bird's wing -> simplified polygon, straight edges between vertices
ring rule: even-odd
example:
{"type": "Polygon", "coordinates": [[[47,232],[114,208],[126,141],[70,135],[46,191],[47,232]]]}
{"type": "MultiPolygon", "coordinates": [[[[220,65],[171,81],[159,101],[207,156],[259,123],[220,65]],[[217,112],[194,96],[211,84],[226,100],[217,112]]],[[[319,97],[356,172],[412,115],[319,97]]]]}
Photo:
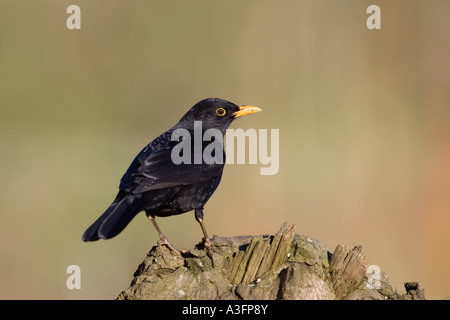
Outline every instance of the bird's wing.
{"type": "Polygon", "coordinates": [[[169,144],[164,147],[152,152],[145,149],[137,156],[121,180],[120,189],[135,194],[153,190],[191,184],[208,181],[215,177],[221,176],[224,164],[213,164],[209,165],[203,162],[200,164],[180,164],[176,165],[172,160],[171,155],[173,145],[169,144]]]}

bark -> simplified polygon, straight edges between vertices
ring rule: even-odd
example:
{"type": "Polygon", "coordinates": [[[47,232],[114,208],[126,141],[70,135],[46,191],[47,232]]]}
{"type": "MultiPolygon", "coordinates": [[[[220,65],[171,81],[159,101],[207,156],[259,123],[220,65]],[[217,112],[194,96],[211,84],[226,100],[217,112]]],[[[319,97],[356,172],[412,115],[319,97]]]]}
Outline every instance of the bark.
{"type": "Polygon", "coordinates": [[[211,248],[214,265],[204,250],[195,248],[180,255],[165,246],[154,246],[136,271],[130,287],[119,294],[118,299],[246,299],[250,300],[273,299],[307,299],[320,300],[324,299],[381,300],[400,300],[425,299],[423,289],[418,282],[405,282],[406,292],[400,293],[392,284],[387,275],[368,263],[361,246],[350,248],[345,245],[338,245],[332,254],[322,242],[295,233],[296,227],[285,223],[275,235],[224,237],[215,237],[211,248]]]}

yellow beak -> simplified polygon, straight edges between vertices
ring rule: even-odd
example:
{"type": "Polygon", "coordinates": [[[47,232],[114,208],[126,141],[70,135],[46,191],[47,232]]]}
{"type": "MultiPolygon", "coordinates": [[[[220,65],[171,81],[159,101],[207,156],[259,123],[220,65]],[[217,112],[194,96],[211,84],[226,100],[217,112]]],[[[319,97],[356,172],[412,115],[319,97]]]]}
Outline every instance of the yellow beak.
{"type": "Polygon", "coordinates": [[[233,113],[232,116],[236,117],[235,118],[250,114],[262,111],[259,107],[243,105],[241,105],[240,107],[239,105],[239,110],[233,113]]]}

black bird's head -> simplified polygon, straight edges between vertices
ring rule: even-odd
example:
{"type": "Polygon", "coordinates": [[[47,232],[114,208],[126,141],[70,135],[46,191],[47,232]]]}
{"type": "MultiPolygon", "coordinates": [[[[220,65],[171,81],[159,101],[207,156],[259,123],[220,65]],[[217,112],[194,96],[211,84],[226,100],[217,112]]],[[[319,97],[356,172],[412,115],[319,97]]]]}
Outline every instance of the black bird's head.
{"type": "Polygon", "coordinates": [[[226,100],[218,98],[209,98],[200,101],[196,104],[186,113],[175,127],[178,128],[192,129],[195,121],[202,121],[202,129],[205,130],[213,128],[218,129],[224,134],[226,129],[230,126],[233,120],[241,116],[261,111],[258,107],[243,105],[240,106],[226,100]]]}

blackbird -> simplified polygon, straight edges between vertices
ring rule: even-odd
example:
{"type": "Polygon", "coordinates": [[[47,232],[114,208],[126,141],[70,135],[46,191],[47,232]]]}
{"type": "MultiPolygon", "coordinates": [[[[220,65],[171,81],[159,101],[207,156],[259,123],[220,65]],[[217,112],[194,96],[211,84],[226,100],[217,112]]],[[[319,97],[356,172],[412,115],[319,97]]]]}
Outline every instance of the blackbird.
{"type": "MultiPolygon", "coordinates": [[[[171,244],[159,228],[155,220],[155,216],[162,217],[176,215],[195,210],[195,218],[202,228],[203,236],[203,244],[208,250],[211,243],[203,223],[203,208],[220,183],[225,161],[225,152],[223,152],[223,161],[216,161],[212,163],[203,160],[177,164],[173,162],[172,149],[181,141],[172,138],[173,132],[178,129],[187,130],[193,137],[196,125],[200,121],[202,134],[209,129],[218,129],[223,136],[233,120],[241,116],[261,111],[258,107],[242,105],[240,106],[225,100],[217,98],[209,98],[201,101],[194,105],[181,119],[175,126],[163,133],[144,148],[135,158],[121,179],[117,196],[109,207],[85,232],[82,237],[83,241],[95,241],[99,239],[109,239],[120,233],[139,212],[144,211],[158,232],[159,238],[158,245],[164,244],[174,251],[179,252],[171,244]]],[[[206,147],[206,143],[202,141],[202,151],[206,147]]],[[[193,150],[192,157],[196,156],[193,150]]]]}

